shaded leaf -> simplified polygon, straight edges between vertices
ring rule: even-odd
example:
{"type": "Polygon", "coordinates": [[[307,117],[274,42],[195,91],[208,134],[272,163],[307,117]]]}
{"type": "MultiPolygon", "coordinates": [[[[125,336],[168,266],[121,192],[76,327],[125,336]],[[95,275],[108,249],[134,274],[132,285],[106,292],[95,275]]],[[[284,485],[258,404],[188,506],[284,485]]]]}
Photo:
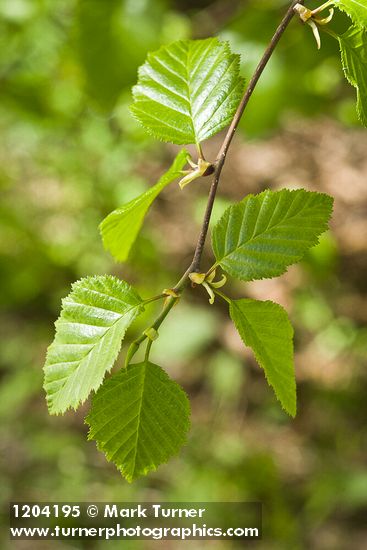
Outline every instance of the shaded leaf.
{"type": "Polygon", "coordinates": [[[293,357],[293,329],[286,312],[281,306],[270,301],[261,301],[245,299],[230,302],[230,315],[245,345],[251,347],[258,363],[263,368],[268,382],[274,390],[276,396],[287,413],[294,417],[296,413],[296,388],[293,357]]]}
{"type": "Polygon", "coordinates": [[[345,33],[338,37],[341,51],[341,57],[344,73],[350,84],[356,88],[357,92],[357,112],[360,120],[364,126],[367,126],[367,29],[351,26],[345,33]]]}
{"type": "Polygon", "coordinates": [[[244,200],[229,207],[215,226],[212,233],[212,243],[217,263],[232,276],[247,281],[278,276],[285,272],[288,266],[300,260],[308,249],[317,244],[319,235],[325,231],[332,211],[333,199],[325,194],[300,190],[284,190],[276,192],[266,191],[258,195],[248,195],[244,200]]]}
{"type": "Polygon", "coordinates": [[[243,79],[239,77],[239,56],[231,53],[229,45],[219,41],[216,37],[203,40],[192,40],[178,41],[162,47],[158,51],[148,54],[147,61],[139,70],[138,84],[133,88],[134,104],[130,107],[133,114],[149,133],[161,140],[181,144],[200,143],[217,133],[229,124],[236,110],[243,91],[243,79]]]}
{"type": "Polygon", "coordinates": [[[160,192],[170,183],[181,175],[181,171],[183,167],[187,162],[188,154],[186,150],[182,150],[177,156],[170,168],[160,179],[157,184],[152,187],[147,191],[126,204],[110,213],[100,224],[100,230],[105,248],[110,251],[116,260],[125,261],[144,221],[144,218],[151,205],[160,192]]]}
{"type": "Polygon", "coordinates": [[[186,394],[178,384],[170,379],[163,369],[149,361],[136,364],[132,364],[107,380],[93,398],[91,410],[85,421],[90,425],[89,439],[96,440],[98,449],[104,452],[107,458],[115,464],[129,482],[153,470],[177,453],[186,440],[190,424],[190,405],[186,394]]]}
{"type": "Polygon", "coordinates": [[[55,323],[56,331],[55,339],[48,349],[44,370],[45,374],[44,386],[50,414],[64,413],[68,408],[75,408],[87,399],[90,392],[97,389],[103,381],[105,373],[111,369],[117,357],[126,329],[143,309],[141,299],[134,289],[125,282],[111,276],[96,276],[83,279],[73,284],[71,293],[62,302],[62,309],[60,317],[55,323]]]}

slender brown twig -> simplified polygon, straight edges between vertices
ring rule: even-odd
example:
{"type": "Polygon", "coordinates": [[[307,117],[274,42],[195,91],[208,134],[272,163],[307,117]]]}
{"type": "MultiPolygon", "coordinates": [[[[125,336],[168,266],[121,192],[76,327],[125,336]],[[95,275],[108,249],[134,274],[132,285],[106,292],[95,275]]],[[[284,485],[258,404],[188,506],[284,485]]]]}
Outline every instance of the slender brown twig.
{"type": "MultiPolygon", "coordinates": [[[[222,170],[226,159],[229,148],[243,114],[262,74],[276,47],[280,39],[287,28],[294,15],[294,6],[297,4],[303,4],[305,0],[293,0],[285,15],[279,25],[269,43],[247,87],[223,141],[215,162],[215,170],[209,193],[205,212],[201,229],[196,246],[191,264],[173,290],[179,295],[188,283],[190,273],[199,271],[202,256],[207,235],[210,221],[222,170]]],[[[160,314],[151,327],[157,330],[179,298],[171,296],[167,300],[160,314]]],[[[125,364],[128,364],[140,345],[148,336],[144,333],[132,343],[128,351],[125,364]]],[[[146,358],[148,358],[151,345],[150,343],[147,351],[146,358]]]]}
{"type": "Polygon", "coordinates": [[[297,3],[302,5],[304,1],[294,0],[290,6],[272,38],[250,81],[227,132],[217,157],[215,164],[216,167],[208,198],[206,209],[200,234],[197,243],[193,259],[187,274],[199,270],[202,255],[208,231],[211,216],[223,166],[225,162],[229,148],[243,114],[259,80],[279,41],[288,26],[294,15],[294,7],[297,3]]]}

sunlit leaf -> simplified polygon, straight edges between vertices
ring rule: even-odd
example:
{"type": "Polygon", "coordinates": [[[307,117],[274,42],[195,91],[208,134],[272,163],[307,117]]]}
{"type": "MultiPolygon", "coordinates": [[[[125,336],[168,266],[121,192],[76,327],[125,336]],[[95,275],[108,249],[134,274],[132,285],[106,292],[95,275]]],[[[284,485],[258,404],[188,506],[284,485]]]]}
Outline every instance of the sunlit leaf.
{"type": "Polygon", "coordinates": [[[126,330],[135,318],[143,309],[141,299],[134,289],[125,282],[111,276],[96,276],[86,278],[74,283],[71,293],[63,300],[61,315],[55,324],[56,328],[55,339],[48,349],[46,362],[44,367],[46,396],[50,414],[64,413],[68,408],[76,408],[81,403],[85,401],[92,390],[96,390],[102,383],[105,373],[111,369],[117,357],[126,330]]]}
{"type": "Polygon", "coordinates": [[[158,51],[148,54],[147,61],[139,70],[138,84],[133,88],[134,103],[131,108],[132,113],[150,133],[161,140],[181,144],[199,143],[214,135],[230,123],[241,97],[243,88],[243,80],[239,75],[239,56],[231,53],[229,45],[214,38],[195,40],[178,41],[162,47],[158,51]]]}
{"type": "Polygon", "coordinates": [[[350,84],[356,88],[357,92],[357,110],[359,118],[364,126],[367,126],[367,29],[351,26],[345,33],[338,37],[340,45],[342,64],[345,75],[350,84]]]}
{"type": "Polygon", "coordinates": [[[334,0],[334,5],[347,14],[353,21],[357,25],[367,27],[367,0],[334,0]]]}

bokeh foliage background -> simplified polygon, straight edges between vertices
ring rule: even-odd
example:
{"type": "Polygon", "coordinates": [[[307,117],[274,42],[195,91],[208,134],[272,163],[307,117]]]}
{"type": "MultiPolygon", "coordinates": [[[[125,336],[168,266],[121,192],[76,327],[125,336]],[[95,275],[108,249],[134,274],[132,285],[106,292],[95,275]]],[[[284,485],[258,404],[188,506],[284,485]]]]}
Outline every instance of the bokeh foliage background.
{"type": "MultiPolygon", "coordinates": [[[[367,232],[367,132],[359,127],[354,110],[354,92],[343,80],[336,42],[325,34],[321,53],[317,51],[310,31],[294,21],[283,39],[250,104],[226,166],[215,216],[231,201],[265,188],[298,187],[326,191],[336,198],[333,227],[306,259],[278,280],[229,285],[229,294],[277,300],[287,308],[296,327],[296,359],[299,388],[299,414],[294,422],[282,412],[249,353],[243,347],[229,321],[223,303],[210,308],[201,290],[189,292],[184,302],[174,310],[153,350],[152,358],[176,377],[189,393],[193,409],[191,438],[178,458],[130,486],[85,437],[83,418],[88,406],[62,417],[48,417],[42,387],[42,366],[62,298],[76,279],[92,274],[114,273],[133,283],[145,298],[174,283],[189,263],[203,211],[209,181],[200,179],[182,192],[174,185],[168,188],[152,209],[128,265],[117,265],[103,249],[97,227],[105,215],[155,182],[174,154],[176,148],[154,143],[129,116],[130,90],[146,52],[172,40],[218,34],[242,54],[243,72],[248,79],[288,2],[280,0],[200,0],[0,0],[0,223],[1,377],[0,398],[1,498],[5,507],[10,500],[141,500],[261,500],[264,505],[264,538],[258,549],[311,548],[329,550],[366,548],[367,474],[366,470],[367,232]]],[[[202,543],[135,543],[125,548],[174,548],[207,546],[202,543]]],[[[80,547],[76,544],[12,543],[10,548],[51,548],[80,547]]],[[[149,320],[145,315],[129,332],[130,339],[139,333],[149,320]]],[[[121,543],[88,543],[87,548],[120,547],[121,543]]],[[[216,139],[204,149],[212,159],[220,142],[216,139]]],[[[344,29],[348,22],[340,15],[333,24],[344,29]]],[[[230,544],[209,543],[216,548],[230,548],[230,544]]],[[[210,266],[210,249],[204,263],[210,266]]]]}

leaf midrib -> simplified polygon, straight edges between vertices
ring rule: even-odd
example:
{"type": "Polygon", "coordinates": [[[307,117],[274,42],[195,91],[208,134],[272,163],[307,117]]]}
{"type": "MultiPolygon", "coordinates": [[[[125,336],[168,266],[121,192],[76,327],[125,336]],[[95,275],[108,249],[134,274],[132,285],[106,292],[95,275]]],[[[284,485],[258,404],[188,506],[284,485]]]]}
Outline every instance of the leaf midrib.
{"type": "Polygon", "coordinates": [[[190,116],[190,120],[194,137],[196,143],[200,143],[198,141],[198,135],[195,128],[192,107],[192,99],[191,82],[189,70],[189,64],[191,49],[190,44],[186,49],[186,53],[187,59],[185,68],[186,70],[186,82],[188,98],[188,104],[189,102],[188,108],[190,116]]]}
{"type": "Polygon", "coordinates": [[[142,390],[140,403],[139,408],[137,415],[137,425],[135,442],[135,446],[133,460],[133,470],[131,476],[132,480],[134,478],[136,469],[136,460],[138,443],[139,439],[139,435],[141,419],[141,413],[145,390],[145,384],[147,365],[148,364],[144,363],[144,370],[142,384],[142,390]]]}
{"type": "MultiPolygon", "coordinates": [[[[257,346],[261,348],[263,351],[264,349],[263,354],[267,360],[268,361],[272,364],[272,361],[265,350],[263,345],[261,341],[258,337],[251,324],[246,316],[246,315],[239,307],[235,302],[232,302],[232,305],[239,313],[241,317],[242,315],[247,325],[247,329],[251,332],[253,337],[256,342],[257,346]]],[[[246,343],[245,338],[243,338],[244,343],[247,347],[251,348],[256,358],[257,355],[250,345],[246,343]]],[[[260,365],[263,370],[264,370],[265,374],[267,374],[265,368],[261,365],[260,365]]]]}
{"type": "MultiPolygon", "coordinates": [[[[199,136],[204,127],[196,128],[195,123],[199,109],[196,109],[196,113],[194,117],[193,110],[196,100],[194,97],[198,90],[195,92],[193,92],[192,87],[192,81],[199,66],[199,62],[195,69],[192,73],[190,71],[192,51],[191,45],[189,43],[186,50],[186,58],[187,58],[185,66],[186,74],[185,82],[187,87],[188,101],[189,105],[188,106],[189,113],[193,134],[195,139],[195,143],[199,144],[200,142],[199,136]]],[[[217,62],[220,57],[222,56],[223,52],[219,49],[217,57],[215,61],[217,62]]],[[[210,48],[210,44],[209,44],[205,51],[201,54],[203,58],[207,53],[210,48]]],[[[211,70],[215,67],[215,63],[213,63],[211,70]]],[[[204,84],[202,82],[198,89],[204,84]]],[[[202,108],[203,104],[199,107],[202,108]]],[[[204,104],[207,99],[206,97],[204,104]]]]}

